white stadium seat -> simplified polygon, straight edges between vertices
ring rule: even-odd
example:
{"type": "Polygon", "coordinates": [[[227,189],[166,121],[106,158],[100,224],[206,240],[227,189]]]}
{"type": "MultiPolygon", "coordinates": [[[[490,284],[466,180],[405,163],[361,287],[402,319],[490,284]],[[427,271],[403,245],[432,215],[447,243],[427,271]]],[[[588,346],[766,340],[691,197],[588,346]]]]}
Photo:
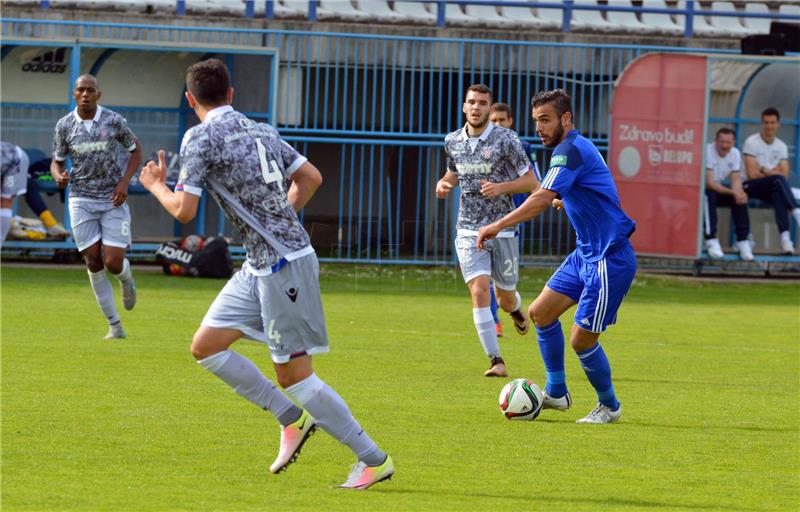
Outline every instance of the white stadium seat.
{"type": "MultiPolygon", "coordinates": [[[[767,18],[744,18],[743,22],[746,30],[751,34],[769,34],[771,20],[767,18]]],[[[745,6],[745,12],[759,14],[769,14],[769,8],[767,4],[759,2],[748,2],[745,6]]]]}
{"type": "MultiPolygon", "coordinates": [[[[684,33],[684,27],[674,21],[670,15],[666,13],[650,13],[642,12],[642,21],[647,25],[657,32],[675,35],[679,35],[684,33]]],[[[666,9],[667,6],[664,0],[643,0],[642,6],[647,8],[666,9]]]]}
{"type": "Polygon", "coordinates": [[[368,14],[371,18],[380,21],[397,21],[405,19],[403,16],[393,11],[389,6],[388,1],[382,0],[358,0],[357,5],[358,9],[363,12],[368,14]]]}
{"type": "MultiPolygon", "coordinates": [[[[611,30],[611,25],[603,17],[601,11],[597,10],[572,10],[571,27],[580,30],[589,30],[606,32],[611,30]]],[[[575,0],[573,4],[577,5],[592,6],[597,7],[597,0],[575,0]]]]}
{"type": "Polygon", "coordinates": [[[501,17],[511,23],[518,26],[542,28],[561,28],[561,21],[558,22],[546,21],[535,15],[532,8],[512,6],[502,6],[500,9],[501,17]]]}
{"type": "MultiPolygon", "coordinates": [[[[800,5],[796,5],[784,3],[779,4],[779,14],[788,15],[800,16],[800,5]]],[[[783,21],[789,21],[788,19],[783,21]]]]}
{"type": "Polygon", "coordinates": [[[394,1],[394,11],[407,19],[413,20],[419,22],[423,21],[431,24],[436,23],[437,15],[429,11],[424,3],[408,1],[394,1]]]}
{"type": "Polygon", "coordinates": [[[278,0],[273,3],[273,9],[275,17],[300,17],[308,19],[308,10],[309,4],[307,0],[278,0]]]}
{"type": "MultiPolygon", "coordinates": [[[[722,31],[708,23],[705,15],[701,14],[693,14],[693,35],[697,36],[716,37],[725,36],[728,32],[722,31]]],[[[677,22],[683,26],[685,26],[685,15],[677,15],[677,22]]],[[[679,0],[677,7],[679,9],[686,9],[686,4],[685,0],[679,0]]],[[[698,2],[695,6],[696,11],[701,7],[698,2]]]]}
{"type": "MultiPolygon", "coordinates": [[[[631,33],[642,33],[655,32],[654,28],[640,21],[635,12],[611,11],[607,11],[607,15],[608,21],[613,30],[631,33]]],[[[631,0],[620,1],[610,4],[616,7],[632,7],[631,0]]]]}
{"type": "Polygon", "coordinates": [[[350,0],[319,0],[318,15],[318,19],[337,19],[349,21],[356,21],[367,20],[371,18],[369,14],[356,9],[350,0]]]}
{"type": "MultiPolygon", "coordinates": [[[[748,33],[747,29],[741,24],[741,18],[737,17],[723,16],[712,16],[710,18],[710,24],[722,33],[734,37],[742,37],[748,33]]],[[[732,2],[724,1],[716,1],[712,3],[711,11],[736,12],[736,8],[732,2]]]]}
{"type": "Polygon", "coordinates": [[[495,26],[507,26],[508,20],[500,16],[496,7],[491,5],[481,5],[467,4],[465,7],[465,14],[483,24],[495,26]]]}
{"type": "Polygon", "coordinates": [[[563,23],[563,10],[556,8],[536,8],[536,14],[538,18],[542,20],[545,24],[556,27],[560,28],[563,23]]]}
{"type": "MultiPolygon", "coordinates": [[[[468,26],[480,24],[480,20],[467,15],[462,10],[460,4],[448,4],[445,5],[445,21],[446,25],[457,25],[468,26]]],[[[439,7],[434,7],[434,13],[438,8],[439,7]]]]}

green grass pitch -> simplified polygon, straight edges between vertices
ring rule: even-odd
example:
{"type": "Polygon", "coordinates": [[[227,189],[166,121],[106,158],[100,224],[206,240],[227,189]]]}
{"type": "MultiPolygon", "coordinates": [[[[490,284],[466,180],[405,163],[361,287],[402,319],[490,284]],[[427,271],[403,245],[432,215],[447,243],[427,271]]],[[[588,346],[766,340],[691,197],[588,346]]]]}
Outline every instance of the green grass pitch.
{"type": "MultiPolygon", "coordinates": [[[[365,429],[395,458],[395,479],[363,492],[337,490],[354,460],[350,452],[321,431],[308,442],[298,462],[278,477],[267,472],[277,450],[278,428],[271,416],[248,403],[195,363],[188,350],[191,336],[223,281],[169,277],[150,271],[136,272],[140,300],[134,312],[122,312],[128,340],[104,341],[106,328],[83,269],[2,268],[2,510],[273,510],[277,511],[468,510],[721,510],[732,511],[797,510],[800,506],[800,287],[795,283],[713,283],[638,276],[620,312],[619,323],[600,338],[613,366],[615,385],[625,410],[619,424],[600,426],[574,424],[594,406],[595,397],[574,355],[567,353],[567,377],[575,404],[568,412],[544,411],[535,422],[507,422],[498,411],[497,396],[505,381],[481,377],[487,364],[475,335],[467,290],[451,269],[375,268],[323,265],[321,282],[333,352],[315,358],[316,372],[342,394],[365,429]]],[[[527,377],[543,384],[544,372],[533,333],[519,338],[507,317],[501,344],[512,378],[527,377]]],[[[543,286],[548,272],[524,270],[520,288],[527,304],[543,286]]],[[[274,377],[265,347],[250,341],[233,346],[274,377]]],[[[573,319],[569,311],[561,323],[568,329],[573,319]]]]}

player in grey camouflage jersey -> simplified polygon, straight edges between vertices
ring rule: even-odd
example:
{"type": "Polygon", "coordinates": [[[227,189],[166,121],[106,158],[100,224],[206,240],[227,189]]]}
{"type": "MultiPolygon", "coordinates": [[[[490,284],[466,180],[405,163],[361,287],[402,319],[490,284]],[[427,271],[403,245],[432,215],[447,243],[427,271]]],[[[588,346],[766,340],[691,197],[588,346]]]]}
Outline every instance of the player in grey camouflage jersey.
{"type": "Polygon", "coordinates": [[[69,206],[73,238],[86,263],[91,285],[98,303],[109,324],[109,330],[106,339],[126,337],[114,300],[112,287],[106,275],[106,269],[116,276],[121,285],[123,304],[126,310],[132,310],[136,302],[136,291],[129,262],[124,255],[131,242],[130,212],[126,202],[130,180],[141,164],[143,150],[122,116],[97,104],[102,94],[96,78],[89,74],[78,77],[74,85],[73,96],[77,104],[75,110],[59,120],[56,125],[53,146],[53,155],[50,172],[61,188],[70,185],[69,206]],[[116,161],[121,149],[131,154],[124,173],[116,161]],[[68,157],[72,159],[72,169],[67,173],[65,163],[68,157]]]}
{"type": "Polygon", "coordinates": [[[28,167],[28,157],[26,152],[16,145],[3,141],[0,145],[0,162],[2,166],[0,200],[0,244],[4,241],[12,225],[12,214],[13,202],[16,196],[25,194],[26,190],[28,167]]]}
{"type": "Polygon", "coordinates": [[[393,475],[393,460],[362,430],[342,398],[314,373],[310,356],[328,351],[328,341],[320,294],[318,262],[308,236],[297,215],[323,181],[319,170],[280,138],[272,126],[254,122],[231,107],[233,95],[228,70],[220,60],[212,59],[189,66],[186,79],[188,102],[202,122],[185,133],[181,149],[181,173],[174,192],[165,185],[167,169],[163,150],[159,152],[159,163],[149,162],[142,171],[140,181],[173,217],[184,223],[195,217],[203,189],[207,190],[242,236],[248,259],[217,296],[194,336],[190,350],[198,362],[251,402],[270,412],[282,426],[279,452],[269,471],[279,473],[295,461],[306,439],[320,426],[355,453],[359,459],[342,487],[364,489],[393,475]],[[279,383],[303,408],[294,405],[251,361],[228,348],[242,336],[267,343],[279,383]]]}
{"type": "Polygon", "coordinates": [[[472,296],[474,323],[481,343],[490,362],[490,367],[483,375],[490,377],[504,377],[508,375],[500,352],[495,324],[490,309],[489,279],[494,282],[500,307],[510,314],[518,334],[526,334],[529,322],[521,308],[521,298],[516,289],[518,279],[519,249],[515,230],[508,230],[497,237],[493,244],[480,251],[476,247],[478,228],[501,217],[514,210],[511,194],[532,191],[538,184],[529,160],[515,132],[489,123],[489,111],[492,100],[491,90],[481,83],[468,87],[462,110],[468,119],[464,127],[447,135],[445,139],[447,170],[436,186],[436,196],[444,199],[457,184],[461,190],[455,245],[462,273],[472,296]]]}

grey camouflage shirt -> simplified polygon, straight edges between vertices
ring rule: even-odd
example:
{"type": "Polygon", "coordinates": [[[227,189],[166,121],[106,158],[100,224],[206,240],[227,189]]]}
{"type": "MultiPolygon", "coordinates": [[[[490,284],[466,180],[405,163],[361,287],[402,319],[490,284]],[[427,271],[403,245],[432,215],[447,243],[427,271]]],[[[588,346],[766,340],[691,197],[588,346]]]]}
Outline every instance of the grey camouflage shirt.
{"type": "Polygon", "coordinates": [[[516,133],[490,123],[478,139],[474,151],[470,144],[466,126],[447,135],[445,139],[445,150],[447,158],[447,170],[458,175],[461,194],[457,230],[477,231],[481,227],[494,222],[515,209],[511,195],[501,195],[493,198],[485,197],[480,193],[481,181],[497,183],[513,181],[529,171],[531,164],[516,133]]]}
{"type": "Polygon", "coordinates": [[[2,166],[1,177],[4,178],[9,174],[13,174],[17,172],[20,164],[20,159],[16,145],[4,141],[0,143],[0,161],[2,166]]]}
{"type": "Polygon", "coordinates": [[[128,127],[125,118],[115,112],[98,105],[96,114],[91,124],[91,128],[87,128],[86,123],[78,115],[76,110],[61,118],[56,124],[53,145],[53,158],[62,162],[71,156],[72,168],[70,172],[70,197],[78,197],[105,200],[110,200],[114,190],[124,174],[118,163],[118,156],[121,151],[132,152],[136,146],[136,137],[128,127]]]}
{"type": "Polygon", "coordinates": [[[257,271],[267,269],[281,258],[310,246],[310,239],[288,199],[289,178],[307,159],[281,139],[277,131],[268,124],[254,122],[227,105],[210,111],[204,122],[186,131],[180,151],[181,171],[175,190],[200,195],[204,187],[223,210],[227,219],[240,232],[247,255],[248,266],[257,271]]]}

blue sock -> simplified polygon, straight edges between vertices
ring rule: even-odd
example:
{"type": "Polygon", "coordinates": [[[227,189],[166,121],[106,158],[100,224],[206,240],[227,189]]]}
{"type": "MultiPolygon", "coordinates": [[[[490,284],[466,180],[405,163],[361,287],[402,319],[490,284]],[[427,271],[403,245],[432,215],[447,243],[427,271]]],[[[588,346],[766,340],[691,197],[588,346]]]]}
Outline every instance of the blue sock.
{"type": "Polygon", "coordinates": [[[611,368],[607,357],[599,342],[595,347],[581,352],[576,352],[588,379],[597,392],[599,402],[613,410],[617,410],[620,404],[615,395],[611,375],[611,368]]]}
{"type": "Polygon", "coordinates": [[[537,332],[538,342],[543,361],[545,366],[547,379],[546,386],[546,391],[549,396],[556,398],[564,397],[567,393],[567,387],[565,381],[564,352],[564,337],[560,322],[557,320],[551,324],[543,327],[535,326],[537,332]]]}
{"type": "Polygon", "coordinates": [[[490,281],[490,307],[492,316],[496,325],[500,322],[497,314],[498,310],[498,305],[495,294],[493,285],[490,281]]]}

